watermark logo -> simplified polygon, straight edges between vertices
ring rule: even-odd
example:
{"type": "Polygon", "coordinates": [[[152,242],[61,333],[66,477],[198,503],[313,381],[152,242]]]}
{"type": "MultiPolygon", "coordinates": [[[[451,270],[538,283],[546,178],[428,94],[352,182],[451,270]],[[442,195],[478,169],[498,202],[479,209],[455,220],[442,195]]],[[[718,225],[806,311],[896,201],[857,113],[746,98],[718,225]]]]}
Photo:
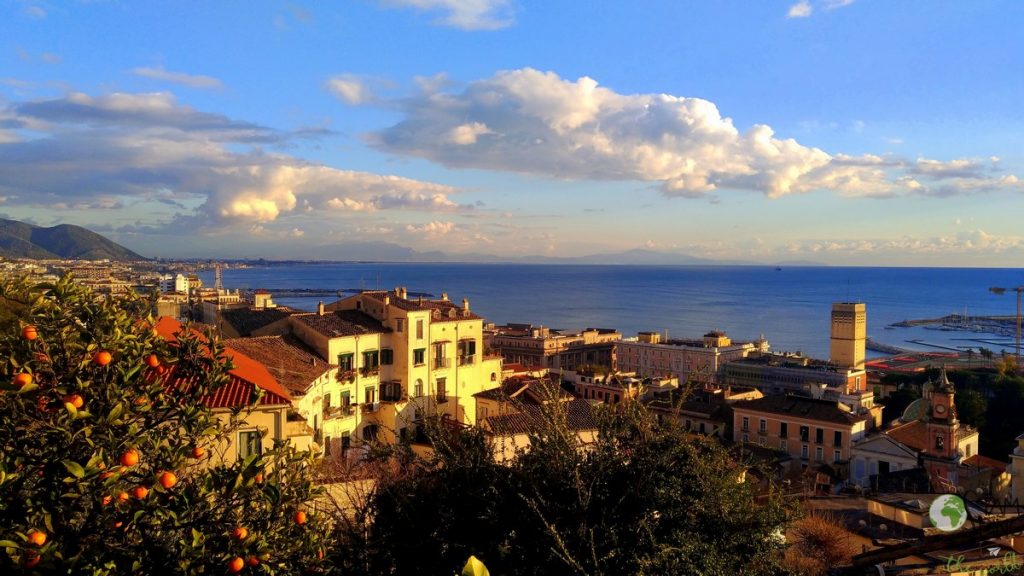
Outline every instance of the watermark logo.
{"type": "Polygon", "coordinates": [[[936,498],[931,505],[929,509],[929,516],[933,525],[940,530],[946,532],[950,532],[958,530],[963,527],[967,519],[967,512],[965,503],[963,499],[957,495],[953,494],[945,494],[936,498]]]}

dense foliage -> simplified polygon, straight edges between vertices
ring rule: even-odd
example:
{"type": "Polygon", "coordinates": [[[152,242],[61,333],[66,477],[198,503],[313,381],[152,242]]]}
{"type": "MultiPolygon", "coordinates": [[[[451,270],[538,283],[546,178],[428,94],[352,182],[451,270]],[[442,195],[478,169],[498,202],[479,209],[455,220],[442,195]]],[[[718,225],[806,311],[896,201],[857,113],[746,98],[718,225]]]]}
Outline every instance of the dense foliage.
{"type": "Polygon", "coordinates": [[[158,337],[143,314],[146,304],[132,297],[100,299],[65,278],[53,284],[30,285],[27,281],[0,283],[0,540],[0,574],[27,568],[46,573],[93,574],[152,573],[221,574],[231,572],[291,574],[326,568],[321,558],[325,531],[317,515],[309,511],[306,523],[296,522],[296,513],[306,510],[317,491],[310,479],[310,455],[296,452],[285,443],[246,460],[226,465],[221,459],[231,433],[248,411],[242,408],[220,417],[204,406],[200,400],[227,381],[229,368],[215,339],[184,335],[173,347],[158,337]],[[189,387],[172,385],[171,376],[192,380],[189,387]]]}
{"type": "Polygon", "coordinates": [[[788,512],[776,496],[756,500],[753,482],[742,482],[745,470],[715,441],[691,435],[674,425],[659,425],[636,403],[626,403],[601,415],[598,439],[585,448],[558,410],[548,410],[546,424],[531,436],[531,448],[509,463],[497,463],[486,437],[476,429],[456,433],[438,427],[431,432],[437,452],[430,461],[411,459],[382,479],[371,506],[372,530],[358,535],[345,534],[341,562],[350,561],[346,573],[391,574],[452,574],[471,554],[478,556],[493,574],[514,575],[571,574],[769,574],[777,571],[779,533],[788,512]]]}

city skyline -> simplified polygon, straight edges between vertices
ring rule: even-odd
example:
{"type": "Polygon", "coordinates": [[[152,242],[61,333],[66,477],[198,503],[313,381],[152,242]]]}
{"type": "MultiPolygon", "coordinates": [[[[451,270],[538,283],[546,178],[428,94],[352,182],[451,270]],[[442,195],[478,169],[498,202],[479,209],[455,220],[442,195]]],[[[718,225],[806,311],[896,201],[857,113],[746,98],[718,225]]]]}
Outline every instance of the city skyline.
{"type": "Polygon", "coordinates": [[[1024,5],[999,1],[896,5],[858,0],[740,3],[562,4],[507,0],[363,0],[330,7],[307,3],[263,2],[239,11],[228,5],[98,2],[6,1],[0,52],[0,216],[46,225],[82,224],[146,256],[366,259],[380,243],[450,254],[572,257],[642,248],[712,259],[770,263],[803,260],[839,265],[1020,266],[1024,243],[1013,218],[1024,208],[1019,104],[1024,86],[1013,65],[1024,44],[1016,33],[1024,5]]]}

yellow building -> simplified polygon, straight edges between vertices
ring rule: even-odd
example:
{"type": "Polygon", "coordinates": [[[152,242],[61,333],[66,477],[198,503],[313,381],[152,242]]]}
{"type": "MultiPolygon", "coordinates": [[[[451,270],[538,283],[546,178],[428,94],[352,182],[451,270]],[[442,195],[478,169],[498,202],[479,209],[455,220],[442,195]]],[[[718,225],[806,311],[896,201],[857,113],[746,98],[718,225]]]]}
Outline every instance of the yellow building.
{"type": "Polygon", "coordinates": [[[1010,499],[1017,502],[1024,502],[1024,433],[1016,438],[1017,444],[1010,456],[1010,470],[1011,476],[1010,499]]]}
{"type": "Polygon", "coordinates": [[[483,356],[482,333],[483,319],[471,311],[465,299],[459,307],[443,295],[441,299],[409,298],[406,288],[397,288],[393,291],[366,291],[318,308],[317,312],[290,316],[292,332],[319,355],[337,366],[337,396],[325,397],[324,435],[333,419],[345,420],[344,429],[361,441],[377,439],[388,442],[412,438],[423,417],[443,415],[460,424],[476,424],[476,405],[473,394],[500,385],[501,358],[483,356]]]}

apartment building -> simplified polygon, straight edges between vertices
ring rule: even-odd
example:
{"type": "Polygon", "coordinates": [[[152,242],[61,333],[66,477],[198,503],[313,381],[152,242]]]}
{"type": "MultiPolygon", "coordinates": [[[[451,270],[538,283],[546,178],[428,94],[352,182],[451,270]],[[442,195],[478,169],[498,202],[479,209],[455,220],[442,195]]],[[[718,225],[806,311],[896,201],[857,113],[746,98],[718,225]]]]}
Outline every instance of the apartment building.
{"type": "Polygon", "coordinates": [[[659,332],[640,332],[637,337],[624,340],[618,344],[617,358],[619,371],[636,373],[639,377],[658,376],[677,376],[681,382],[694,381],[705,383],[715,383],[720,369],[727,363],[742,359],[755,352],[768,352],[769,344],[763,337],[753,342],[734,342],[723,332],[713,331],[704,335],[702,339],[662,339],[659,332]]]}
{"type": "Polygon", "coordinates": [[[567,332],[544,327],[535,327],[529,324],[509,324],[504,326],[488,325],[484,331],[485,346],[494,353],[502,356],[504,362],[521,364],[525,366],[547,368],[551,370],[573,370],[587,366],[594,367],[598,366],[613,370],[617,368],[616,355],[616,344],[621,338],[621,334],[614,329],[600,328],[590,328],[577,332],[567,332]]]}
{"type": "Polygon", "coordinates": [[[733,404],[733,438],[735,442],[754,443],[783,452],[805,463],[845,463],[849,461],[853,444],[864,436],[873,424],[872,416],[868,412],[856,413],[840,402],[792,395],[776,395],[733,404]]]}

